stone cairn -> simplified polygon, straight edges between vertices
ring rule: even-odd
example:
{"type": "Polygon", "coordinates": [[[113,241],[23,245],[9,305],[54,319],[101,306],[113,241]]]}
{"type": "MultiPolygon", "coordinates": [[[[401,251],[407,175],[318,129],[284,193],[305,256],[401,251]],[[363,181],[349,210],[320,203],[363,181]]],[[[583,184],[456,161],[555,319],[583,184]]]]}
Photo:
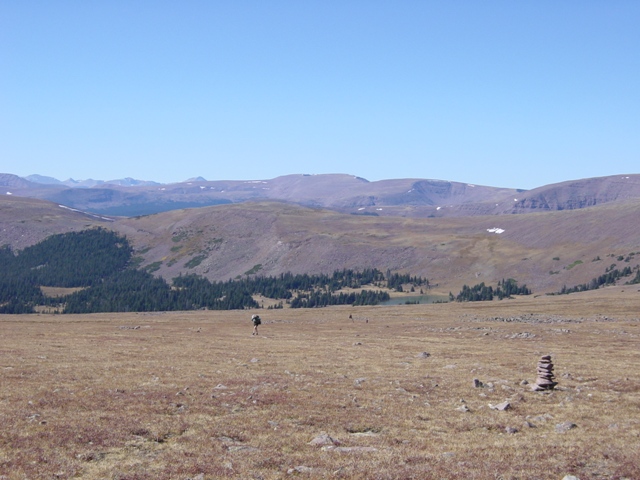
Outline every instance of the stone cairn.
{"type": "Polygon", "coordinates": [[[553,390],[557,384],[554,380],[554,376],[553,371],[554,367],[550,355],[544,355],[539,361],[537,367],[537,378],[534,385],[531,387],[533,391],[538,391],[553,390]]]}

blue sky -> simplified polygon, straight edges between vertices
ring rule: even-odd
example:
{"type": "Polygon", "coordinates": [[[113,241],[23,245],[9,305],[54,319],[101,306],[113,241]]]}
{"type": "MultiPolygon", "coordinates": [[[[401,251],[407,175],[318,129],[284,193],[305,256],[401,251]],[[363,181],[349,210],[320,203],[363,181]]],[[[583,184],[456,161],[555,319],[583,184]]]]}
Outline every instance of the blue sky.
{"type": "Polygon", "coordinates": [[[515,188],[530,188],[571,179],[640,172],[640,1],[399,1],[355,0],[181,1],[0,1],[0,173],[49,175],[61,179],[114,179],[128,177],[169,183],[200,175],[210,180],[267,179],[294,173],[347,173],[373,180],[392,178],[429,178],[515,188]]]}

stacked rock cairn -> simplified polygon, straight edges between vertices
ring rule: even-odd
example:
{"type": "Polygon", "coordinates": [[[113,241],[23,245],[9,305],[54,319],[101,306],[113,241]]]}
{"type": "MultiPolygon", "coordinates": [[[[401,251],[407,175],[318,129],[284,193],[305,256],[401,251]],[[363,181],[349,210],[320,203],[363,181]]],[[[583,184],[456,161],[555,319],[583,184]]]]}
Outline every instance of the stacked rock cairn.
{"type": "Polygon", "coordinates": [[[554,380],[554,376],[553,371],[554,367],[550,355],[545,355],[540,358],[537,367],[537,378],[534,385],[531,387],[533,391],[538,391],[553,390],[557,384],[554,380]]]}

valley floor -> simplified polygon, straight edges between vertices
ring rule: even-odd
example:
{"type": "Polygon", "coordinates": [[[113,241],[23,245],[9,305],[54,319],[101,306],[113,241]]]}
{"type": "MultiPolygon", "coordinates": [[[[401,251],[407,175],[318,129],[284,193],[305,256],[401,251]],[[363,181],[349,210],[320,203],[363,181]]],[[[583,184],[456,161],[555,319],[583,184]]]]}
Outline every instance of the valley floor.
{"type": "Polygon", "coordinates": [[[315,478],[561,479],[567,474],[583,479],[640,479],[640,293],[637,286],[609,288],[565,296],[532,296],[494,302],[327,308],[298,310],[216,311],[125,314],[0,316],[0,479],[43,478],[183,479],[308,477],[315,478]],[[558,387],[552,392],[532,392],[540,356],[551,355],[558,387]],[[262,317],[258,336],[251,336],[253,312],[262,317]],[[491,408],[507,401],[507,410],[491,408]]]}

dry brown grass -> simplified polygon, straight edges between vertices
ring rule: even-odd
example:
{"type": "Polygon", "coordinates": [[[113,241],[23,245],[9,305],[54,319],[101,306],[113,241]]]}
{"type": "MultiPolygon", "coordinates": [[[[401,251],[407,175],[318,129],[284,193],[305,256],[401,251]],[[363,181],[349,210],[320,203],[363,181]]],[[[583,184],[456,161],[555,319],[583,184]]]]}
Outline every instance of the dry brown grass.
{"type": "Polygon", "coordinates": [[[301,477],[383,479],[413,478],[522,479],[559,479],[570,473],[583,479],[640,479],[640,321],[640,293],[629,286],[560,297],[531,297],[491,303],[259,311],[263,320],[258,337],[251,337],[251,312],[194,312],[155,314],[133,314],[0,316],[0,479],[42,478],[185,479],[301,477]],[[559,386],[553,393],[533,393],[521,380],[534,381],[538,356],[552,354],[559,386]],[[345,450],[308,445],[319,434],[326,433],[346,447],[371,447],[345,450]],[[573,421],[577,427],[565,433],[556,433],[556,424],[573,421]],[[487,406],[509,400],[513,408],[502,413],[487,406]],[[473,388],[474,377],[485,383],[485,388],[473,388]],[[464,402],[470,412],[457,410],[464,402]]]}

